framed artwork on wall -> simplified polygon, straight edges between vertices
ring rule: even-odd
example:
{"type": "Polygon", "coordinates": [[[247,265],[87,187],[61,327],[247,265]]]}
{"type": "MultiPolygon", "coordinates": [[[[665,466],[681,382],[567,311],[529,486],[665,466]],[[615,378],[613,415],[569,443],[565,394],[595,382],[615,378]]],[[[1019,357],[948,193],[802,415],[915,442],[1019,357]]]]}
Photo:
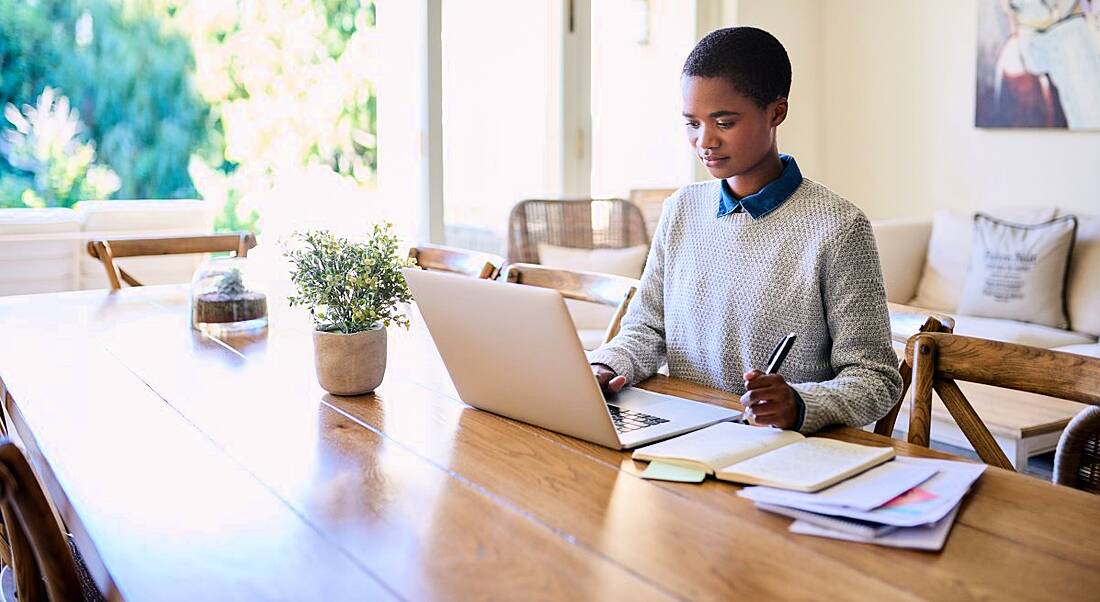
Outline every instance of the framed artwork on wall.
{"type": "Polygon", "coordinates": [[[1100,0],[979,0],[975,123],[977,127],[1004,128],[1059,128],[1073,130],[1100,130],[1100,0]]]}

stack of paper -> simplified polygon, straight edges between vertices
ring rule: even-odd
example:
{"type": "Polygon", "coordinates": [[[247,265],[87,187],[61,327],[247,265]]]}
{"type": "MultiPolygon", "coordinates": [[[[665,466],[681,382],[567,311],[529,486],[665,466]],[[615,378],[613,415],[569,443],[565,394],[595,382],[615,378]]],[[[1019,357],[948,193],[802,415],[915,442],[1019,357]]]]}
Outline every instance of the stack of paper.
{"type": "Polygon", "coordinates": [[[966,493],[985,469],[985,465],[932,459],[899,457],[892,461],[816,493],[805,493],[767,487],[748,487],[739,492],[741,496],[753,500],[759,508],[795,518],[790,528],[792,532],[889,546],[933,550],[941,549],[949,532],[959,504],[966,493]]]}

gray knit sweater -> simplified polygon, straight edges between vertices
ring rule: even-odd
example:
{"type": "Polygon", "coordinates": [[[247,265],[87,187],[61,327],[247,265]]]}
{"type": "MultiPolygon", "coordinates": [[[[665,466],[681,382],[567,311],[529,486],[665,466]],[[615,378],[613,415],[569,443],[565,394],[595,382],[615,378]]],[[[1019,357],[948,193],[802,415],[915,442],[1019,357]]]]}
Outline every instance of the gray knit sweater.
{"type": "Polygon", "coordinates": [[[891,343],[885,292],[874,238],[868,219],[857,207],[816,182],[806,179],[778,209],[756,220],[744,212],[715,218],[720,193],[719,180],[684,186],[665,203],[638,291],[625,316],[619,336],[590,354],[590,362],[606,364],[633,384],[651,376],[667,360],[670,375],[741,395],[744,391],[743,372],[763,368],[774,345],[785,333],[794,332],[798,338],[780,372],[806,403],[801,432],[810,433],[832,423],[862,426],[882,417],[897,399],[902,384],[891,343]]]}

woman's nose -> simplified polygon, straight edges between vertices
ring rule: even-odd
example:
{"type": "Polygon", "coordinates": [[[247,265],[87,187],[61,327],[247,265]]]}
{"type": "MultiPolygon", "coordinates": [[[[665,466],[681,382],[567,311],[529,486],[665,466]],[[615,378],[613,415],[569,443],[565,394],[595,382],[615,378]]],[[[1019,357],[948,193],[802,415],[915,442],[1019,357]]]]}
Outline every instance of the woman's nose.
{"type": "Polygon", "coordinates": [[[700,129],[699,136],[696,143],[697,147],[701,150],[712,150],[717,149],[720,145],[720,140],[713,128],[702,126],[700,129]]]}

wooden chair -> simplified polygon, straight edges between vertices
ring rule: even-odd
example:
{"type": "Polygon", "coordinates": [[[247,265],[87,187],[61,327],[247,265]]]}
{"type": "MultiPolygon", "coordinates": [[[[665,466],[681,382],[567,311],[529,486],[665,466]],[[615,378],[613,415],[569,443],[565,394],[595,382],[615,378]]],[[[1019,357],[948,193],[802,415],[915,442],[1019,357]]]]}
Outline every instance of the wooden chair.
{"type": "Polygon", "coordinates": [[[442,271],[493,280],[497,278],[504,263],[504,259],[497,255],[438,245],[422,244],[410,249],[409,256],[416,261],[417,265],[425,270],[442,271]]]}
{"type": "MultiPolygon", "coordinates": [[[[10,440],[2,439],[0,443],[0,507],[11,550],[11,572],[14,576],[14,589],[20,602],[82,600],[84,588],[66,536],[61,530],[43,491],[23,454],[10,440]]],[[[12,592],[4,591],[5,599],[12,592]]]]}
{"type": "Polygon", "coordinates": [[[648,235],[652,238],[662,211],[664,202],[678,190],[674,188],[662,188],[660,189],[634,189],[630,190],[628,197],[631,202],[639,207],[646,223],[648,235]]]}
{"type": "Polygon", "coordinates": [[[1054,460],[1053,483],[1061,485],[1065,485],[1100,495],[1100,407],[1088,406],[1072,419],[1062,434],[1057,447],[1054,460]]]}
{"type": "Polygon", "coordinates": [[[112,290],[121,289],[121,282],[125,282],[131,286],[141,286],[140,282],[114,263],[114,259],[127,257],[201,253],[232,252],[241,257],[245,257],[250,249],[256,247],[256,240],[253,234],[241,232],[220,234],[139,238],[128,238],[91,240],[87,244],[87,252],[103,264],[112,290]]]}
{"type": "Polygon", "coordinates": [[[570,200],[523,200],[514,206],[509,217],[507,258],[509,263],[539,263],[538,248],[539,243],[584,249],[623,248],[649,244],[644,217],[637,205],[621,199],[596,200],[592,199],[570,200]]]}
{"type": "MultiPolygon", "coordinates": [[[[919,308],[897,304],[888,303],[892,336],[901,336],[906,340],[922,332],[939,332],[952,333],[954,326],[954,320],[950,315],[928,312],[919,308]]],[[[912,378],[912,367],[907,358],[902,357],[899,362],[899,370],[904,384],[897,401],[888,414],[875,423],[874,433],[888,437],[892,437],[897,417],[910,387],[912,378]]]]}
{"type": "Polygon", "coordinates": [[[954,381],[960,380],[1055,397],[1092,405],[1100,405],[1100,359],[1039,348],[937,332],[926,332],[912,337],[907,344],[906,357],[913,369],[910,408],[909,442],[928,447],[930,438],[932,391],[936,392],[981,459],[988,464],[1012,470],[1011,464],[987,428],[954,381]]]}
{"type": "Polygon", "coordinates": [[[604,337],[604,344],[618,335],[622,318],[635,294],[639,284],[637,280],[616,275],[548,268],[533,264],[518,263],[508,265],[504,273],[504,280],[513,283],[535,286],[557,290],[564,298],[610,306],[616,308],[604,337]]]}

